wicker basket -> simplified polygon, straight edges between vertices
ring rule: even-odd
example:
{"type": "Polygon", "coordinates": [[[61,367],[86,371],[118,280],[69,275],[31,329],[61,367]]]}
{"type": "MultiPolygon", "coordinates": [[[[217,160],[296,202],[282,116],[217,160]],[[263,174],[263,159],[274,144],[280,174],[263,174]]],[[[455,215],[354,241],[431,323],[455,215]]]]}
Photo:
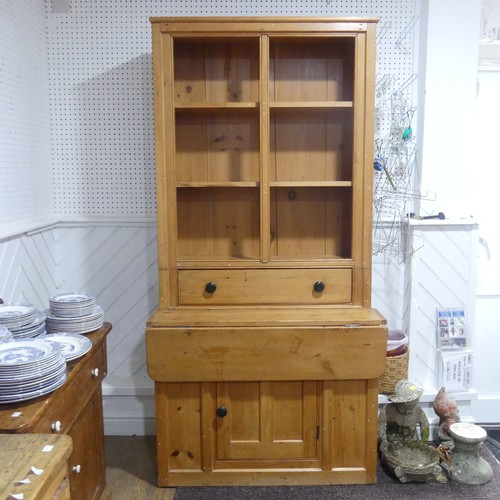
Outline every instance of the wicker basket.
{"type": "Polygon", "coordinates": [[[384,394],[393,394],[397,382],[402,379],[407,379],[408,375],[408,371],[409,351],[399,356],[386,357],[386,363],[385,370],[379,380],[379,393],[384,394]]]}

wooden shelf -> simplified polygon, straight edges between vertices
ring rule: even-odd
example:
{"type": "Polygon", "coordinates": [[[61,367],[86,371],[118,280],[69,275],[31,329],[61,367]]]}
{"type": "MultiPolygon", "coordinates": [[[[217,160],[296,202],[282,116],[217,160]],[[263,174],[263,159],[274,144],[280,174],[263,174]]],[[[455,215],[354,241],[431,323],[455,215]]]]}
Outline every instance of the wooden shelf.
{"type": "Polygon", "coordinates": [[[213,111],[215,112],[223,110],[223,111],[228,110],[254,110],[259,108],[259,102],[196,102],[194,103],[176,104],[175,107],[176,111],[213,111]]]}
{"type": "Polygon", "coordinates": [[[300,108],[309,109],[333,109],[337,108],[341,109],[352,108],[354,103],[351,101],[318,101],[300,102],[288,101],[286,102],[270,102],[268,106],[272,109],[302,109],[300,108]]]}
{"type": "Polygon", "coordinates": [[[352,181],[278,181],[271,181],[270,184],[271,187],[352,187],[352,181]]]}
{"type": "Polygon", "coordinates": [[[253,187],[257,187],[261,184],[258,182],[177,182],[176,185],[179,188],[202,188],[225,187],[232,188],[253,187]]]}

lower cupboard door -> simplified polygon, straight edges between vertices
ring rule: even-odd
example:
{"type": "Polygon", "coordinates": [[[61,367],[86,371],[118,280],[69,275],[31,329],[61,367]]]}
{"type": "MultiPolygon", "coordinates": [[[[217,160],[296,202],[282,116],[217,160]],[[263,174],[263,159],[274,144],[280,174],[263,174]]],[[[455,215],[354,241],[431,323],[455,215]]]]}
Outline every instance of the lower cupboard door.
{"type": "Polygon", "coordinates": [[[318,444],[319,420],[318,381],[287,381],[285,382],[234,382],[217,384],[216,434],[217,460],[243,460],[310,459],[318,457],[318,444]]]}

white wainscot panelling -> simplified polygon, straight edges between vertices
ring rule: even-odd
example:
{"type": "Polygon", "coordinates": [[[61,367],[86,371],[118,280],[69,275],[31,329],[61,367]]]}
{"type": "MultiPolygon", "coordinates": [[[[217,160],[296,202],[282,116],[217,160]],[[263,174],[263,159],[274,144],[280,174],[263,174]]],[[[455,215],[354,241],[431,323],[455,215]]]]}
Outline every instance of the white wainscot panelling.
{"type": "MultiPolygon", "coordinates": [[[[436,328],[436,309],[447,307],[465,307],[472,348],[476,345],[474,329],[477,243],[478,239],[478,226],[472,220],[435,222],[429,221],[412,223],[411,230],[414,236],[422,242],[421,246],[413,255],[407,266],[406,302],[409,306],[408,313],[405,317],[405,329],[409,332],[410,349],[409,378],[430,393],[436,393],[440,386],[438,363],[438,352],[436,328]]],[[[472,399],[470,394],[455,395],[456,399],[462,398],[468,400],[472,399]]],[[[475,381],[473,371],[473,386],[475,381]]]]}
{"type": "Polygon", "coordinates": [[[0,240],[0,268],[1,272],[0,287],[0,297],[7,303],[32,303],[42,310],[48,308],[48,297],[56,288],[55,274],[56,266],[56,250],[54,237],[51,231],[45,231],[36,234],[0,240]]]}
{"type": "Polygon", "coordinates": [[[153,382],[147,377],[145,346],[145,327],[147,319],[158,306],[158,285],[156,225],[152,222],[145,225],[126,224],[122,225],[63,225],[53,230],[57,248],[57,287],[59,292],[84,290],[94,295],[97,303],[105,310],[105,320],[114,326],[107,338],[108,356],[108,374],[103,383],[105,434],[154,434],[154,397],[153,382]]]}
{"type": "Polygon", "coordinates": [[[58,252],[58,291],[86,291],[96,296],[96,302],[105,310],[105,320],[113,323],[113,329],[108,338],[108,368],[110,375],[129,377],[142,369],[145,364],[143,341],[146,320],[158,304],[156,227],[152,225],[147,227],[125,226],[107,226],[63,227],[55,229],[58,252]]]}
{"type": "Polygon", "coordinates": [[[146,396],[139,396],[135,394],[118,395],[110,396],[110,388],[109,383],[105,381],[103,389],[105,393],[103,400],[104,422],[104,429],[105,435],[154,435],[156,427],[155,416],[155,402],[153,389],[150,390],[151,394],[146,396]]]}
{"type": "Polygon", "coordinates": [[[2,274],[0,285],[0,296],[5,302],[18,303],[33,303],[42,309],[47,309],[49,296],[56,293],[75,291],[86,291],[94,295],[97,303],[103,307],[106,320],[114,325],[107,339],[108,353],[108,374],[103,383],[105,428],[107,434],[154,434],[154,392],[153,383],[147,374],[144,334],[147,317],[158,307],[157,247],[155,222],[141,224],[135,223],[112,224],[101,223],[96,225],[89,223],[75,224],[61,223],[36,233],[0,241],[0,267],[2,274]]]}

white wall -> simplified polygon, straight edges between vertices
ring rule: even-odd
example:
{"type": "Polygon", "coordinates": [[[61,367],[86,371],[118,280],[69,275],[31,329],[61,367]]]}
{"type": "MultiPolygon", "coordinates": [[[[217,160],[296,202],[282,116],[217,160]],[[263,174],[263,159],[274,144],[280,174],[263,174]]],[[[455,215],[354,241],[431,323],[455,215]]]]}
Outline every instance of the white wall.
{"type": "Polygon", "coordinates": [[[473,129],[476,105],[476,77],[481,8],[481,0],[422,0],[422,10],[419,83],[419,146],[422,192],[436,192],[436,200],[431,202],[423,201],[421,206],[424,213],[444,212],[446,216],[454,219],[474,215],[470,194],[471,182],[475,174],[474,159],[473,129]]]}
{"type": "MultiPolygon", "coordinates": [[[[498,313],[500,309],[500,234],[498,230],[498,211],[500,207],[498,188],[500,181],[500,143],[497,136],[498,122],[500,110],[500,45],[497,41],[497,46],[491,45],[485,48],[492,49],[495,56],[482,65],[478,75],[478,112],[476,122],[476,159],[473,166],[475,172],[473,193],[475,206],[480,224],[480,233],[483,243],[479,250],[476,322],[476,348],[479,352],[482,361],[475,370],[475,381],[482,390],[473,406],[475,413],[484,415],[484,421],[497,422],[500,414],[500,402],[499,393],[500,367],[497,354],[500,350],[500,317],[498,313]]],[[[498,14],[494,26],[500,26],[498,14]]],[[[500,14],[500,1],[496,12],[500,14]]]]}
{"type": "Polygon", "coordinates": [[[51,181],[49,101],[48,86],[48,65],[45,18],[45,1],[22,0],[16,1],[0,0],[0,237],[18,233],[21,228],[31,228],[36,224],[44,224],[50,219],[52,198],[51,181]]]}
{"type": "Polygon", "coordinates": [[[500,89],[500,79],[479,72],[479,82],[477,76],[479,39],[481,35],[481,0],[424,0],[423,15],[428,21],[422,23],[421,49],[420,91],[419,95],[420,155],[423,188],[437,192],[436,201],[422,203],[422,212],[435,213],[441,211],[450,216],[467,221],[472,214],[479,227],[479,235],[489,245],[490,259],[485,248],[478,248],[478,288],[475,303],[475,322],[472,329],[472,341],[475,352],[473,383],[478,399],[471,401],[471,414],[479,423],[498,423],[500,416],[500,390],[497,382],[500,378],[500,366],[496,354],[500,347],[498,340],[500,331],[497,312],[500,305],[500,298],[498,281],[500,265],[497,210],[498,204],[497,180],[499,175],[497,128],[498,116],[498,93],[500,89]],[[477,94],[479,84],[479,100],[477,94]]]}

